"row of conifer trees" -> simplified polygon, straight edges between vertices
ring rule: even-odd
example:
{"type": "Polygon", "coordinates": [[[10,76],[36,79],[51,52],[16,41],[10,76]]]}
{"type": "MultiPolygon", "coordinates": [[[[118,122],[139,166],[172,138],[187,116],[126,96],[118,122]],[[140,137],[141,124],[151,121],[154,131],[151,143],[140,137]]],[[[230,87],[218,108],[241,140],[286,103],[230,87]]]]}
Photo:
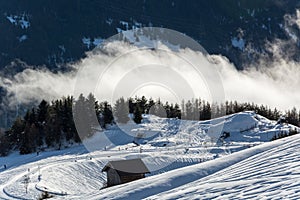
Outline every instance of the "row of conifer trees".
{"type": "Polygon", "coordinates": [[[53,147],[59,149],[67,145],[74,143],[80,143],[82,139],[92,136],[98,128],[107,129],[109,125],[116,123],[127,123],[132,115],[132,121],[138,124],[142,122],[143,118],[143,114],[153,114],[160,117],[175,118],[189,120],[207,120],[212,118],[244,111],[253,111],[272,120],[277,120],[281,115],[285,115],[286,121],[299,127],[300,113],[296,108],[294,108],[283,113],[276,108],[272,109],[263,105],[257,105],[253,103],[239,103],[235,101],[226,102],[222,104],[212,103],[199,99],[190,100],[181,102],[182,105],[163,102],[159,99],[155,100],[144,97],[138,97],[126,99],[122,98],[118,99],[112,107],[107,101],[101,102],[97,101],[94,95],[90,94],[86,97],[81,94],[76,100],[70,96],[50,102],[44,100],[36,107],[29,109],[24,117],[18,116],[10,129],[0,135],[0,153],[2,156],[6,155],[12,150],[19,150],[20,154],[26,154],[42,150],[47,147],[53,147]],[[78,125],[84,131],[79,134],[77,131],[78,125]],[[83,123],[76,123],[80,119],[84,119],[83,123]]]}

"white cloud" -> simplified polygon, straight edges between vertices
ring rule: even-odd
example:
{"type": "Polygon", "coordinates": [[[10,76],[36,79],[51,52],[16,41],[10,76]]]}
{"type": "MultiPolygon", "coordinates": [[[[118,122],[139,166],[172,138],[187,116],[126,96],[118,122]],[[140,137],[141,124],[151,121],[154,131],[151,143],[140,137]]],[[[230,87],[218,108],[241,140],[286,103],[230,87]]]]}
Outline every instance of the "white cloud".
{"type": "MultiPolygon", "coordinates": [[[[270,63],[262,59],[258,66],[251,66],[245,70],[241,71],[236,70],[235,66],[229,62],[227,58],[219,55],[212,55],[207,58],[201,53],[186,49],[176,52],[166,51],[140,50],[136,47],[118,43],[110,43],[105,46],[105,51],[101,51],[89,53],[87,57],[71,67],[75,68],[71,72],[59,73],[53,73],[47,69],[37,70],[29,69],[17,74],[11,80],[0,76],[0,85],[6,89],[9,94],[8,96],[11,106],[17,102],[22,102],[26,103],[34,100],[39,101],[42,99],[50,100],[64,96],[74,94],[76,98],[80,92],[85,93],[94,92],[98,98],[115,99],[117,96],[139,94],[143,91],[146,93],[163,97],[167,100],[173,101],[177,101],[182,98],[202,97],[211,100],[218,98],[222,98],[222,95],[215,97],[223,91],[215,91],[221,88],[218,84],[223,83],[226,99],[259,103],[283,109],[287,109],[295,106],[300,107],[300,64],[296,62],[287,60],[277,54],[277,59],[270,63]],[[218,81],[217,73],[213,73],[216,68],[221,77],[222,82],[218,81]],[[197,74],[195,68],[201,71],[197,74]],[[196,66],[191,65],[191,63],[196,64],[196,66]]],[[[161,49],[168,49],[161,45],[161,49]]]]}

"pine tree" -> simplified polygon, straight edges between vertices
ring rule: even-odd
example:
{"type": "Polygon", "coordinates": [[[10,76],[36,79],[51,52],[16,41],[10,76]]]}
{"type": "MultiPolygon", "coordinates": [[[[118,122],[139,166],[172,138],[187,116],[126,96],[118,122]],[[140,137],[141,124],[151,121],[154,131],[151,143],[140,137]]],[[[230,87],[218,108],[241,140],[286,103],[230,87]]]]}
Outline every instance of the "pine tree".
{"type": "MultiPolygon", "coordinates": [[[[74,122],[73,117],[72,110],[73,98],[69,96],[68,97],[64,99],[62,117],[63,122],[62,125],[62,131],[64,132],[66,141],[70,141],[72,139],[74,139],[74,141],[77,134],[77,133],[74,122]]],[[[77,139],[76,138],[76,142],[78,142],[81,140],[77,141],[77,139]]]]}
{"type": "Polygon", "coordinates": [[[136,102],[139,106],[141,110],[142,113],[146,113],[147,105],[147,98],[146,100],[145,96],[141,96],[143,97],[139,99],[140,98],[136,98],[136,102]]]}
{"type": "Polygon", "coordinates": [[[43,144],[43,139],[45,136],[45,128],[46,120],[48,112],[48,109],[49,105],[47,101],[43,100],[42,100],[38,107],[37,112],[37,126],[39,130],[39,132],[37,140],[37,144],[38,146],[42,146],[43,144]]]}
{"type": "Polygon", "coordinates": [[[7,136],[3,134],[5,133],[0,132],[0,156],[7,156],[11,148],[10,147],[9,140],[8,142],[8,137],[5,137],[7,136]]]}
{"type": "Polygon", "coordinates": [[[286,118],[288,122],[289,123],[294,125],[297,126],[299,121],[297,111],[297,109],[295,107],[291,110],[287,111],[286,116],[286,118]]]}
{"type": "Polygon", "coordinates": [[[42,100],[38,107],[37,114],[37,121],[41,124],[45,122],[47,115],[48,110],[48,106],[49,106],[47,101],[43,100],[42,100]]]}
{"type": "Polygon", "coordinates": [[[129,116],[128,118],[129,111],[128,106],[123,97],[121,97],[121,98],[117,100],[114,106],[114,116],[116,117],[116,121],[119,123],[127,123],[129,120],[129,116]]]}
{"type": "Polygon", "coordinates": [[[171,118],[171,107],[167,101],[163,106],[163,110],[164,108],[163,113],[163,114],[167,115],[163,117],[171,118]]]}
{"type": "Polygon", "coordinates": [[[25,126],[24,130],[21,134],[20,146],[19,148],[20,154],[27,154],[35,151],[36,150],[38,137],[39,136],[37,126],[38,122],[37,121],[37,117],[36,112],[34,108],[32,108],[30,112],[29,110],[26,114],[25,119],[25,126]]]}
{"type": "Polygon", "coordinates": [[[139,106],[136,106],[133,115],[134,113],[134,118],[133,119],[135,123],[140,124],[143,118],[142,115],[141,108],[140,110],[139,106]]]}
{"type": "Polygon", "coordinates": [[[86,98],[82,95],[84,94],[80,94],[77,100],[75,101],[74,106],[73,112],[74,122],[76,123],[76,127],[78,131],[78,134],[80,134],[80,138],[84,139],[85,138],[90,137],[92,134],[92,127],[90,123],[90,117],[89,110],[87,104],[86,98]]]}
{"type": "Polygon", "coordinates": [[[193,109],[192,114],[192,119],[195,120],[199,120],[200,111],[199,108],[199,100],[197,99],[196,98],[194,102],[193,100],[193,107],[192,105],[193,109]]]}
{"type": "Polygon", "coordinates": [[[27,122],[26,125],[25,129],[22,133],[21,136],[21,140],[19,150],[20,154],[28,154],[32,152],[33,152],[32,149],[31,142],[33,141],[30,141],[30,126],[31,126],[29,122],[27,122]]]}
{"type": "Polygon", "coordinates": [[[189,99],[185,105],[185,118],[183,119],[192,120],[193,120],[193,105],[191,101],[189,99]]]}
{"type": "Polygon", "coordinates": [[[211,107],[209,103],[210,102],[205,102],[207,103],[203,103],[202,111],[202,115],[199,117],[202,117],[202,120],[207,120],[211,119],[211,107]]]}
{"type": "MultiPolygon", "coordinates": [[[[90,93],[87,98],[86,101],[87,115],[88,113],[87,123],[91,124],[90,125],[92,130],[93,130],[98,126],[98,117],[100,110],[100,109],[96,100],[95,96],[91,93],[90,93]]],[[[92,133],[93,135],[94,131],[92,133]]]]}
{"type": "Polygon", "coordinates": [[[180,106],[176,103],[174,107],[174,112],[173,116],[176,118],[181,119],[181,113],[180,106]]]}
{"type": "Polygon", "coordinates": [[[10,148],[15,148],[20,146],[21,138],[23,131],[24,133],[25,126],[25,122],[21,117],[17,117],[11,128],[7,131],[6,136],[9,143],[10,148]]]}
{"type": "Polygon", "coordinates": [[[106,128],[107,123],[108,124],[112,124],[113,120],[114,120],[113,116],[112,109],[108,102],[105,101],[103,104],[103,117],[104,127],[102,128],[106,128]]]}
{"type": "Polygon", "coordinates": [[[146,110],[146,114],[149,114],[151,108],[155,105],[155,102],[151,97],[148,102],[146,110]]]}
{"type": "Polygon", "coordinates": [[[131,113],[135,113],[134,112],[135,103],[134,103],[132,98],[130,98],[128,99],[129,113],[133,114],[131,113]]]}

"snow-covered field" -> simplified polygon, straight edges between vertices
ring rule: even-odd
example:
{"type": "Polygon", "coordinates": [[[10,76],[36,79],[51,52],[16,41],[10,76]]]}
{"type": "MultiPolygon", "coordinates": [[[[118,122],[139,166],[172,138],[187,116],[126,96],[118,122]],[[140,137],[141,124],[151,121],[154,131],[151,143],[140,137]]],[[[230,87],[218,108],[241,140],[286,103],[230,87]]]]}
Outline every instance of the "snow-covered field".
{"type": "Polygon", "coordinates": [[[140,199],[144,198],[149,199],[286,199],[299,199],[300,195],[300,154],[299,150],[300,144],[300,137],[298,135],[264,144],[251,148],[217,159],[199,164],[178,169],[130,183],[106,189],[92,194],[80,196],[72,196],[73,199],[140,199]]]}
{"type": "Polygon", "coordinates": [[[104,132],[100,132],[84,143],[94,150],[90,152],[82,145],[75,146],[59,151],[49,151],[21,156],[16,153],[0,159],[0,199],[37,199],[42,191],[48,191],[53,194],[55,199],[139,199],[143,198],[154,199],[208,199],[215,198],[219,199],[246,198],[278,198],[282,197],[298,199],[300,194],[300,134],[271,142],[269,142],[275,133],[286,131],[294,127],[288,124],[282,125],[250,112],[243,112],[213,120],[201,122],[159,118],[154,116],[146,116],[143,124],[137,126],[130,123],[124,127],[126,134],[117,127],[112,127],[104,132]],[[152,173],[144,179],[105,189],[100,189],[105,185],[106,175],[100,171],[109,160],[142,158],[152,173]],[[96,142],[104,135],[110,139],[110,144],[95,149],[96,142]],[[137,133],[144,135],[137,141],[142,144],[138,146],[131,142],[136,138],[137,133]],[[218,139],[224,131],[230,133],[230,137],[223,139],[218,139]],[[26,192],[26,178],[28,182],[28,191],[26,192]],[[7,169],[2,168],[3,164],[7,164],[7,169]]]}

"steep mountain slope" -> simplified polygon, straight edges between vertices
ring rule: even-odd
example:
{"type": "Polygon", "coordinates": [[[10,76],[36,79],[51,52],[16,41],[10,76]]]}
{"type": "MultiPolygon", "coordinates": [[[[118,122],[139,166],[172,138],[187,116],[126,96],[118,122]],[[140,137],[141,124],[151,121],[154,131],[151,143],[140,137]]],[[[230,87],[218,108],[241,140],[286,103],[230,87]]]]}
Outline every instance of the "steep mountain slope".
{"type": "Polygon", "coordinates": [[[0,68],[3,68],[15,59],[20,59],[31,65],[46,65],[52,69],[56,69],[68,62],[75,61],[84,56],[84,52],[93,48],[103,40],[122,30],[149,26],[170,28],[182,32],[200,42],[209,53],[221,54],[226,56],[241,68],[244,61],[252,61],[258,54],[266,52],[265,44],[266,40],[271,41],[277,38],[285,39],[292,36],[297,38],[296,26],[287,33],[285,27],[284,14],[294,14],[299,5],[298,0],[285,1],[281,0],[251,1],[242,0],[238,1],[192,1],[186,2],[177,0],[159,1],[110,1],[106,0],[100,1],[86,1],[82,0],[72,1],[23,1],[13,0],[11,1],[0,1],[0,24],[1,28],[0,35],[0,68]]]}

